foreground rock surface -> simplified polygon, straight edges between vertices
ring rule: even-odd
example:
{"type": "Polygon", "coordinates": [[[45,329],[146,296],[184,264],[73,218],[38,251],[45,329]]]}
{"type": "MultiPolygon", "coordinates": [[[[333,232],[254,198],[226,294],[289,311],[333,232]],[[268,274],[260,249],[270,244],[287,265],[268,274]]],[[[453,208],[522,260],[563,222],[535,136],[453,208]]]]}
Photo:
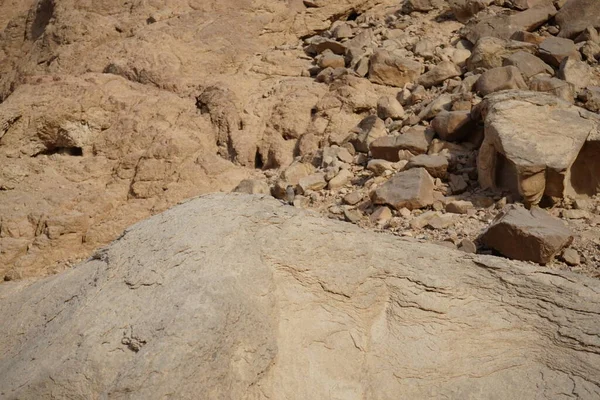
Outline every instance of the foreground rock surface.
{"type": "Polygon", "coordinates": [[[397,399],[399,395],[416,399],[436,397],[468,399],[493,398],[562,398],[566,388],[581,400],[600,397],[599,281],[488,256],[478,256],[364,231],[350,224],[322,219],[271,200],[241,195],[210,195],[183,204],[129,228],[121,238],[89,260],[64,273],[38,281],[8,282],[0,286],[0,337],[0,396],[7,399],[24,398],[197,398],[199,392],[211,398],[258,399],[397,399]]]}

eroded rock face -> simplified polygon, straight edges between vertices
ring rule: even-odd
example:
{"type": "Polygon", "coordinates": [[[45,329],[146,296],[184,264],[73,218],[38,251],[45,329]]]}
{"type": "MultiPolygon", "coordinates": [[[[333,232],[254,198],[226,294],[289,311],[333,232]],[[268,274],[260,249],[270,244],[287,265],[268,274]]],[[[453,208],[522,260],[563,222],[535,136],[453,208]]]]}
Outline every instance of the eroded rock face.
{"type": "Polygon", "coordinates": [[[528,204],[537,204],[543,196],[561,197],[570,189],[569,172],[585,142],[597,137],[599,119],[596,115],[562,101],[551,95],[522,91],[508,91],[490,96],[481,104],[485,126],[485,139],[480,149],[478,161],[479,182],[484,187],[499,187],[510,190],[522,196],[528,204]]]}
{"type": "Polygon", "coordinates": [[[202,393],[215,398],[256,399],[316,399],[332,397],[348,399],[396,399],[399,393],[413,400],[438,396],[466,399],[492,398],[498,393],[511,398],[535,398],[543,386],[545,398],[560,398],[566,387],[584,400],[600,397],[600,368],[598,280],[489,256],[479,256],[365,231],[347,223],[325,220],[273,201],[246,195],[213,195],[195,199],[133,226],[120,239],[85,262],[64,273],[35,282],[10,282],[0,285],[0,337],[0,384],[3,398],[133,398],[158,399],[170,396],[187,399],[202,393]]]}
{"type": "MultiPolygon", "coordinates": [[[[292,163],[294,157],[331,133],[321,127],[346,134],[362,117],[352,114],[367,101],[361,88],[362,100],[349,94],[351,83],[340,88],[349,110],[347,114],[338,108],[320,110],[317,106],[329,88],[303,75],[312,66],[302,47],[297,47],[298,39],[330,27],[332,15],[343,19],[352,12],[360,12],[371,5],[365,0],[320,4],[317,10],[304,6],[302,2],[252,1],[138,1],[131,4],[110,0],[87,2],[68,0],[10,1],[0,3],[0,277],[26,277],[59,271],[116,237],[126,226],[192,196],[211,191],[229,191],[256,168],[282,168],[292,163]]],[[[344,44],[316,43],[318,51],[345,49],[344,44]]]]}

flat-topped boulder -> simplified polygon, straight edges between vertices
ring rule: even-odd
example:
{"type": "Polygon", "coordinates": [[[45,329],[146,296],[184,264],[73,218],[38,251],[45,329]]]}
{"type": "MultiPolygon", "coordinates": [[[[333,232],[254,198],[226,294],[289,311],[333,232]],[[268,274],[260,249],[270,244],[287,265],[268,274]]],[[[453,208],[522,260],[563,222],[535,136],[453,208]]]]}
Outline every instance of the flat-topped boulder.
{"type": "Polygon", "coordinates": [[[371,199],[374,204],[385,205],[389,205],[397,210],[404,208],[411,210],[425,207],[432,204],[434,200],[433,196],[434,182],[431,176],[424,167],[419,167],[397,173],[389,180],[374,190],[371,195],[371,199]]]}
{"type": "Polygon", "coordinates": [[[480,240],[486,245],[496,250],[509,258],[526,261],[531,261],[541,264],[548,264],[560,251],[571,243],[573,239],[573,235],[561,220],[553,217],[543,210],[536,207],[528,210],[521,206],[509,205],[499,214],[485,232],[481,235],[480,240]]]}
{"type": "Polygon", "coordinates": [[[502,188],[522,196],[528,204],[537,204],[543,196],[560,197],[571,190],[571,169],[586,141],[597,140],[600,120],[598,116],[561,100],[549,94],[525,91],[506,91],[488,96],[478,107],[485,126],[485,137],[478,156],[478,172],[480,185],[484,188],[502,188]]]}

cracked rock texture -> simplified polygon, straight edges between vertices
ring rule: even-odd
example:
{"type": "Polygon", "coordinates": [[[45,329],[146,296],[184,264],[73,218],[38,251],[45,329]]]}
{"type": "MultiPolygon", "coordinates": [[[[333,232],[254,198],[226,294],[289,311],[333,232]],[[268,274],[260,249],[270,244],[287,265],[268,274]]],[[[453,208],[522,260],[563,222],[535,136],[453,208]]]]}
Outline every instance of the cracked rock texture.
{"type": "Polygon", "coordinates": [[[264,399],[413,399],[436,398],[459,399],[596,399],[600,397],[600,286],[597,280],[488,256],[471,255],[437,246],[366,231],[353,225],[324,219],[265,197],[233,194],[199,197],[130,227],[120,238],[87,261],[63,273],[40,280],[9,282],[0,286],[0,399],[101,398],[122,399],[199,398],[264,399]]]}

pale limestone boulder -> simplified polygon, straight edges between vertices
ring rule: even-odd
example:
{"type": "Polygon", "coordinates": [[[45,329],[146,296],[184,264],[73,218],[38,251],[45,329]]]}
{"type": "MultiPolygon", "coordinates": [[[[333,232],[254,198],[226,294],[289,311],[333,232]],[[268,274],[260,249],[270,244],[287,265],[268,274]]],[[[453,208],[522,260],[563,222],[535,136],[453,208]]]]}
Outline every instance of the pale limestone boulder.
{"type": "MultiPolygon", "coordinates": [[[[587,173],[592,174],[596,167],[595,163],[589,164],[589,156],[578,162],[578,170],[570,171],[586,141],[592,146],[600,137],[598,133],[599,117],[548,94],[524,91],[508,91],[488,96],[478,107],[485,125],[485,138],[479,152],[477,165],[480,185],[484,188],[502,188],[522,196],[527,204],[537,204],[543,196],[561,197],[572,190],[571,179],[579,180],[579,174],[587,173]]],[[[584,183],[579,183],[579,191],[584,191],[584,183]]]]}

